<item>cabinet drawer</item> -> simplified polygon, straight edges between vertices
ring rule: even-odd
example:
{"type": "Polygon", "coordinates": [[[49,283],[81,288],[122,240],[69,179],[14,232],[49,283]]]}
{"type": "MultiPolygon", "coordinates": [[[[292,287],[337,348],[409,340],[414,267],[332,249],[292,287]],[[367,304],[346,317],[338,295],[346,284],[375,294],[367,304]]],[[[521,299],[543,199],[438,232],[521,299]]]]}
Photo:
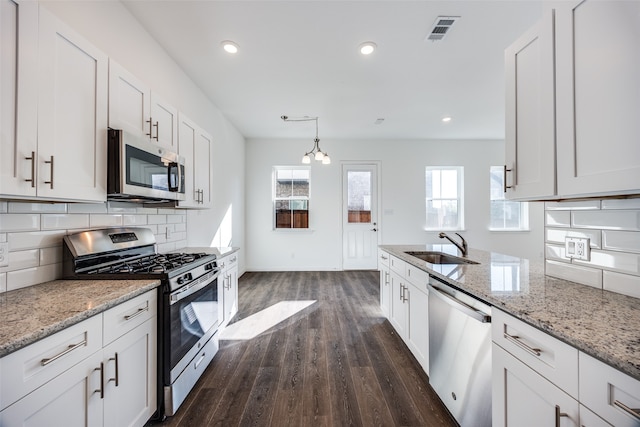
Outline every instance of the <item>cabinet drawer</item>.
{"type": "Polygon", "coordinates": [[[238,259],[236,254],[233,254],[222,258],[218,261],[218,265],[220,269],[225,270],[225,269],[229,269],[237,265],[237,263],[238,259]]]}
{"type": "Polygon", "coordinates": [[[378,269],[381,269],[381,266],[384,266],[389,267],[389,261],[390,255],[386,252],[382,250],[378,249],[378,269]]]}
{"type": "Polygon", "coordinates": [[[590,356],[580,352],[579,358],[580,374],[580,400],[585,406],[611,424],[620,427],[640,426],[640,381],[636,380],[612,367],[590,356]]]}
{"type": "Polygon", "coordinates": [[[103,313],[104,319],[104,330],[103,345],[107,345],[116,339],[153,317],[157,315],[157,290],[154,289],[108,310],[103,313]]]}
{"type": "Polygon", "coordinates": [[[102,348],[102,316],[97,315],[34,343],[2,358],[1,371],[0,409],[3,409],[60,374],[102,348]]]}
{"type": "Polygon", "coordinates": [[[562,342],[546,333],[511,316],[495,308],[492,312],[492,339],[496,343],[551,382],[573,397],[578,399],[578,350],[571,346],[562,342]]]}
{"type": "Polygon", "coordinates": [[[406,263],[402,260],[392,255],[389,255],[389,265],[390,269],[394,271],[400,275],[400,276],[405,277],[406,273],[405,269],[406,263]]]}
{"type": "Polygon", "coordinates": [[[428,292],[427,287],[429,279],[428,273],[406,262],[406,280],[412,283],[415,287],[424,292],[428,292]]]}

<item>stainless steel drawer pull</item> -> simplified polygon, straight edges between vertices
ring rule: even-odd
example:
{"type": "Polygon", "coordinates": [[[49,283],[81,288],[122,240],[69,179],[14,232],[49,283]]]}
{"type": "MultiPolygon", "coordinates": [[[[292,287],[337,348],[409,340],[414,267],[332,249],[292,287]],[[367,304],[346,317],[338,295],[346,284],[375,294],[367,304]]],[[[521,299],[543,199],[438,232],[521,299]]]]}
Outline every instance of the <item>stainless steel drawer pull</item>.
{"type": "Polygon", "coordinates": [[[104,400],[104,364],[105,363],[101,362],[99,367],[94,369],[94,371],[100,371],[100,389],[98,389],[94,390],[94,393],[100,393],[100,398],[104,400]]]}
{"type": "Polygon", "coordinates": [[[50,189],[54,189],[54,157],[52,154],[49,161],[44,161],[45,164],[50,164],[50,170],[51,174],[50,181],[44,181],[45,184],[49,184],[50,185],[50,189]]]}
{"type": "Polygon", "coordinates": [[[203,353],[199,359],[199,360],[194,363],[194,369],[197,369],[199,365],[203,362],[206,356],[206,353],[203,353]]]}
{"type": "Polygon", "coordinates": [[[26,182],[31,182],[31,188],[35,187],[35,153],[33,150],[31,153],[31,157],[25,157],[26,160],[31,160],[31,178],[29,179],[25,179],[26,182]]]}
{"type": "Polygon", "coordinates": [[[147,137],[148,135],[150,139],[154,138],[152,136],[152,119],[150,116],[149,120],[145,120],[147,121],[145,122],[149,124],[149,133],[146,133],[147,137]]]}
{"type": "Polygon", "coordinates": [[[616,406],[624,411],[635,419],[640,421],[640,408],[631,408],[621,402],[617,400],[616,399],[613,403],[614,406],[616,406]]]}
{"type": "Polygon", "coordinates": [[[66,355],[78,348],[86,345],[87,344],[87,340],[86,339],[81,342],[76,344],[73,344],[69,345],[67,349],[56,355],[50,358],[46,358],[41,360],[41,366],[45,366],[66,355]]]}
{"type": "Polygon", "coordinates": [[[155,121],[157,122],[153,125],[156,129],[156,136],[151,138],[154,139],[157,141],[159,140],[159,121],[155,121]]]}
{"type": "Polygon", "coordinates": [[[557,404],[555,407],[555,427],[560,427],[561,420],[561,417],[568,417],[570,416],[566,413],[562,413],[560,408],[557,404]]]}
{"type": "Polygon", "coordinates": [[[519,336],[510,335],[505,330],[504,334],[504,338],[515,344],[526,351],[536,356],[541,356],[542,350],[538,348],[534,348],[521,341],[519,336]]]}
{"type": "Polygon", "coordinates": [[[108,380],[108,382],[114,381],[115,382],[115,386],[118,387],[119,385],[119,368],[118,357],[118,353],[116,352],[113,358],[109,358],[109,361],[114,361],[115,363],[115,377],[108,380]]]}
{"type": "Polygon", "coordinates": [[[148,304],[147,306],[143,308],[139,308],[136,312],[130,315],[126,315],[125,314],[124,319],[128,321],[140,315],[149,310],[148,304]]]}
{"type": "Polygon", "coordinates": [[[504,165],[503,172],[503,189],[505,194],[508,191],[506,190],[514,187],[512,186],[507,186],[507,172],[511,172],[514,170],[512,169],[507,169],[507,167],[508,166],[504,165]]]}
{"type": "Polygon", "coordinates": [[[389,258],[387,257],[386,257],[383,255],[381,255],[381,259],[386,260],[389,258]]]}

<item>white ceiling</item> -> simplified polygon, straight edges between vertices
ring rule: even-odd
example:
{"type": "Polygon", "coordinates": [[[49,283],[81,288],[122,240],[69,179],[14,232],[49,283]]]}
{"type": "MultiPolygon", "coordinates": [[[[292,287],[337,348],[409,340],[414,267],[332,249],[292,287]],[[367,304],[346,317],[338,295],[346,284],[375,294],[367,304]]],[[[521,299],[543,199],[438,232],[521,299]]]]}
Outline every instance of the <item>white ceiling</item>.
{"type": "Polygon", "coordinates": [[[284,123],[279,116],[319,116],[319,138],[362,139],[500,139],[504,137],[504,48],[540,18],[541,5],[539,1],[512,0],[490,1],[327,1],[224,1],[135,0],[123,2],[131,12],[239,130],[247,138],[312,138],[315,132],[314,123],[284,123]],[[438,15],[461,16],[442,42],[424,41],[438,15]],[[357,51],[358,44],[373,40],[379,48],[366,58],[357,51]],[[221,50],[220,42],[233,39],[240,47],[239,53],[231,55],[221,50]],[[449,124],[442,123],[441,118],[448,115],[454,118],[449,124]],[[385,118],[382,124],[373,124],[377,118],[385,118]]]}

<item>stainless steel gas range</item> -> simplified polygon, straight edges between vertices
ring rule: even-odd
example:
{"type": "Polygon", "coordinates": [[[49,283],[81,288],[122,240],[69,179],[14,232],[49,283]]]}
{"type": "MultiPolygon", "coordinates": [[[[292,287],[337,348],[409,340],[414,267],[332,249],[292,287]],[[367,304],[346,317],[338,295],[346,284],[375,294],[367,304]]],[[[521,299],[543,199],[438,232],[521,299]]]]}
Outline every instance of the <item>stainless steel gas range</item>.
{"type": "Polygon", "coordinates": [[[218,295],[222,293],[217,279],[220,272],[214,255],[202,253],[179,253],[157,254],[154,234],[148,228],[109,228],[76,233],[64,237],[64,250],[63,271],[65,278],[88,279],[117,279],[160,278],[158,315],[158,383],[161,388],[158,392],[159,415],[171,416],[175,413],[218,350],[218,345],[214,335],[222,321],[223,312],[218,303],[218,295]]]}

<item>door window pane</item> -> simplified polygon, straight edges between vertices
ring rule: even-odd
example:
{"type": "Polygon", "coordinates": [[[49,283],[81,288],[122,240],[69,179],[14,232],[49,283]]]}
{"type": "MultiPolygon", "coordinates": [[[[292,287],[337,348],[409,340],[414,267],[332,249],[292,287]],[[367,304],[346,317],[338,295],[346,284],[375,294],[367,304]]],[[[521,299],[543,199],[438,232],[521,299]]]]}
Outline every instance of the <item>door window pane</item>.
{"type": "Polygon", "coordinates": [[[371,172],[365,171],[347,171],[347,190],[348,220],[349,223],[371,223],[371,195],[372,191],[371,172]]]}

